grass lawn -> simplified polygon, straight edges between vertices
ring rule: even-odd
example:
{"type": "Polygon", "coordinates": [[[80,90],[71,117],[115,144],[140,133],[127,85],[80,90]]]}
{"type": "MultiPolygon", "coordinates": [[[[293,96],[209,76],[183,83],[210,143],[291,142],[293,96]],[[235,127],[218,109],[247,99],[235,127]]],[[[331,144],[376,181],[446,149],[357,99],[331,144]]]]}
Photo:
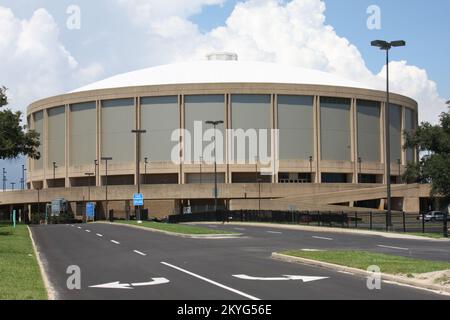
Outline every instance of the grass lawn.
{"type": "Polygon", "coordinates": [[[0,222],[0,300],[47,300],[47,293],[41,275],[38,263],[36,258],[34,252],[28,229],[26,225],[18,224],[15,229],[8,223],[0,222]]]}
{"type": "Polygon", "coordinates": [[[282,252],[282,254],[330,263],[365,270],[372,265],[380,266],[381,272],[389,274],[401,274],[405,275],[426,273],[435,271],[450,270],[450,263],[446,262],[440,262],[417,259],[410,258],[363,251],[333,251],[307,252],[296,250],[282,252]]]}
{"type": "Polygon", "coordinates": [[[152,222],[147,222],[145,221],[141,224],[139,224],[135,221],[116,221],[116,223],[126,224],[155,229],[165,231],[177,233],[181,234],[194,235],[204,235],[227,234],[234,234],[236,233],[220,230],[212,230],[207,228],[187,225],[173,224],[162,223],[152,222]]]}
{"type": "Polygon", "coordinates": [[[429,238],[438,239],[444,239],[443,235],[443,231],[442,233],[424,233],[416,232],[418,233],[413,232],[409,232],[405,234],[409,235],[420,236],[429,238]]]}

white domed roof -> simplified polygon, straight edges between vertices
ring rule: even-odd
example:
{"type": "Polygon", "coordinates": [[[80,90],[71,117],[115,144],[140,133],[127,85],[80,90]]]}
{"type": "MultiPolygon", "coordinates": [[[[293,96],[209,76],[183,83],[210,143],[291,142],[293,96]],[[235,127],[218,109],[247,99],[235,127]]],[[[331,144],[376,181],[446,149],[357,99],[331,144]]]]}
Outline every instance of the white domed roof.
{"type": "Polygon", "coordinates": [[[367,85],[342,78],[332,74],[315,70],[296,67],[272,63],[239,61],[233,59],[229,60],[212,59],[210,60],[182,63],[171,64],[148,68],[117,75],[95,83],[80,88],[72,92],[77,92],[125,87],[159,85],[182,84],[227,83],[265,83],[288,84],[302,84],[321,85],[370,89],[376,89],[367,85]]]}

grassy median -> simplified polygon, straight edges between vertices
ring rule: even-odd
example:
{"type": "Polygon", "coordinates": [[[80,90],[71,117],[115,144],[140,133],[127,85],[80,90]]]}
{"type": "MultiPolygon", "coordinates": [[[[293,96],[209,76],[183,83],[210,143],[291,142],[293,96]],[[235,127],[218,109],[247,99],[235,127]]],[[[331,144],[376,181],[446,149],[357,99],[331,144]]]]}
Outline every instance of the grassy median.
{"type": "Polygon", "coordinates": [[[297,250],[281,252],[281,254],[329,263],[365,270],[370,266],[374,265],[379,266],[383,273],[398,275],[400,274],[405,275],[420,274],[438,271],[450,270],[450,263],[447,262],[433,261],[390,255],[363,251],[326,251],[308,252],[297,250]]]}
{"type": "Polygon", "coordinates": [[[145,221],[139,224],[135,221],[115,221],[118,223],[137,226],[164,231],[182,234],[189,235],[215,235],[219,234],[230,235],[235,233],[222,230],[212,230],[207,228],[187,225],[174,224],[151,222],[147,222],[145,221]]]}
{"type": "Polygon", "coordinates": [[[4,223],[0,222],[0,300],[47,300],[47,295],[38,264],[35,256],[27,225],[18,224],[14,230],[10,223],[4,223]]]}

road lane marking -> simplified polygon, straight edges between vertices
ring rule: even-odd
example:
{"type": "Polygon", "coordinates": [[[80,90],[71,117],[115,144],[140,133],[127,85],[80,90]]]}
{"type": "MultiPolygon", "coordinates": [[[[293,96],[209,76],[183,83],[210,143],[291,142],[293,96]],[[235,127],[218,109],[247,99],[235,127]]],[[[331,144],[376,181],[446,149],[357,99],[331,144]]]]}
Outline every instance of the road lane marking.
{"type": "Polygon", "coordinates": [[[350,272],[344,271],[338,271],[338,273],[349,275],[353,275],[355,274],[350,272]]]}
{"type": "Polygon", "coordinates": [[[88,230],[84,230],[89,233],[92,231],[88,230]]]}
{"type": "Polygon", "coordinates": [[[238,275],[233,275],[233,277],[244,280],[259,281],[301,281],[305,283],[321,280],[328,279],[328,277],[303,276],[293,275],[285,275],[281,277],[254,277],[242,274],[238,275]]]}
{"type": "Polygon", "coordinates": [[[272,231],[267,231],[267,233],[274,234],[282,234],[282,232],[272,231]]]}
{"type": "Polygon", "coordinates": [[[165,262],[161,262],[162,264],[192,276],[221,288],[232,292],[242,296],[251,300],[261,300],[258,298],[250,295],[243,292],[224,285],[217,282],[204,277],[194,273],[171,264],[165,262]]]}
{"type": "Polygon", "coordinates": [[[400,250],[408,251],[410,249],[408,248],[396,247],[392,246],[378,245],[378,247],[391,249],[400,250]]]}
{"type": "Polygon", "coordinates": [[[301,251],[308,252],[322,252],[326,250],[314,249],[301,249],[301,251]]]}
{"type": "Polygon", "coordinates": [[[112,289],[124,289],[131,290],[135,287],[152,286],[170,283],[169,279],[163,278],[152,278],[152,281],[148,282],[138,283],[120,283],[119,281],[108,283],[98,285],[90,286],[90,288],[112,289]]]}
{"type": "Polygon", "coordinates": [[[332,241],[335,239],[331,238],[323,237],[316,236],[312,236],[312,238],[324,240],[332,241]]]}
{"type": "Polygon", "coordinates": [[[83,229],[81,227],[77,227],[79,229],[83,229]]]}
{"type": "Polygon", "coordinates": [[[236,230],[240,231],[244,231],[247,229],[243,228],[233,228],[236,230]]]}
{"type": "Polygon", "coordinates": [[[103,235],[98,233],[96,235],[99,237],[103,237],[103,235]]]}
{"type": "Polygon", "coordinates": [[[142,256],[146,256],[146,254],[137,250],[134,250],[132,251],[142,256]]]}
{"type": "Polygon", "coordinates": [[[120,245],[120,243],[119,242],[114,240],[110,240],[111,242],[115,244],[120,245]]]}

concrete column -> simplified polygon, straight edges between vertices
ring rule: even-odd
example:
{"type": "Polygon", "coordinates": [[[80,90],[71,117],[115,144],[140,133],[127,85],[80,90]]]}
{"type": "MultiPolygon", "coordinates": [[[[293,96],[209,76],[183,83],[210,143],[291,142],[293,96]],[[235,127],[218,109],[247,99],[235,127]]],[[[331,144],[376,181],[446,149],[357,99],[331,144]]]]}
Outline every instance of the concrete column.
{"type": "Polygon", "coordinates": [[[102,121],[101,123],[102,118],[101,101],[96,101],[96,110],[97,118],[96,125],[97,123],[96,132],[96,157],[98,165],[97,169],[96,180],[96,186],[101,186],[101,173],[100,169],[101,157],[101,143],[102,121]]]}
{"type": "Polygon", "coordinates": [[[383,182],[383,184],[387,184],[387,174],[386,153],[386,108],[386,104],[384,101],[381,105],[380,126],[381,156],[381,161],[384,165],[383,182]]]}
{"type": "Polygon", "coordinates": [[[227,184],[231,183],[231,169],[230,165],[231,159],[231,144],[230,137],[228,133],[231,128],[231,95],[229,94],[225,94],[225,106],[226,110],[225,115],[226,115],[225,120],[225,146],[226,144],[225,153],[226,164],[225,183],[228,183],[227,184]]]}
{"type": "Polygon", "coordinates": [[[320,122],[321,124],[320,113],[320,96],[315,96],[314,101],[313,111],[314,125],[314,133],[315,131],[314,138],[314,155],[316,163],[316,168],[315,183],[321,183],[321,127],[320,122]]]}
{"type": "Polygon", "coordinates": [[[47,178],[48,164],[48,110],[43,110],[43,136],[41,140],[43,144],[42,148],[43,170],[43,188],[48,188],[47,178]]]}
{"type": "MultiPolygon", "coordinates": [[[[140,98],[138,97],[134,97],[135,120],[135,125],[134,127],[139,130],[141,129],[140,107],[140,98]]],[[[136,167],[141,165],[140,160],[138,164],[136,161],[141,158],[139,157],[141,156],[138,152],[138,134],[134,134],[135,144],[134,152],[135,158],[134,160],[136,164],[136,167]]],[[[134,175],[134,183],[137,187],[139,177],[137,175],[137,167],[136,168],[134,175]]],[[[141,136],[141,143],[142,141],[142,134],[141,136]]],[[[131,131],[130,134],[132,134],[131,131]]]]}
{"type": "MultiPolygon", "coordinates": [[[[272,94],[271,95],[271,99],[270,118],[270,124],[271,122],[270,129],[272,129],[272,130],[276,128],[276,122],[275,124],[276,118],[275,113],[276,113],[275,109],[276,103],[276,95],[272,94]]],[[[275,159],[276,145],[272,138],[270,143],[271,147],[271,160],[272,164],[274,163],[275,159]]],[[[275,183],[276,174],[275,176],[274,172],[271,176],[271,183],[275,183]]]]}
{"type": "MultiPolygon", "coordinates": [[[[274,183],[278,185],[279,179],[279,174],[278,170],[279,162],[279,135],[276,140],[274,140],[273,144],[272,155],[273,167],[276,171],[274,175],[274,183]]],[[[278,113],[278,95],[274,95],[273,116],[273,130],[278,130],[279,128],[278,113]]],[[[274,136],[272,139],[275,138],[274,136]]]]}
{"type": "Polygon", "coordinates": [[[70,123],[71,112],[70,111],[70,105],[66,104],[68,105],[65,105],[65,185],[66,189],[71,187],[69,175],[70,159],[70,132],[71,128],[70,123]]]}
{"type": "Polygon", "coordinates": [[[179,170],[179,184],[184,184],[185,182],[184,172],[183,167],[184,167],[185,147],[185,138],[184,134],[185,124],[185,110],[184,95],[179,95],[180,124],[180,128],[182,131],[180,136],[181,158],[179,170]]]}
{"type": "Polygon", "coordinates": [[[406,110],[405,106],[402,106],[401,109],[402,114],[401,119],[401,133],[402,131],[401,138],[401,148],[402,146],[401,155],[401,161],[402,165],[406,165],[407,161],[406,156],[407,158],[406,150],[403,149],[404,144],[405,146],[406,141],[405,137],[403,133],[406,129],[406,110]]]}
{"type": "Polygon", "coordinates": [[[356,99],[352,97],[351,102],[351,106],[350,110],[351,118],[350,124],[351,128],[350,127],[351,137],[351,160],[353,163],[353,173],[352,182],[355,183],[359,183],[358,178],[359,165],[358,160],[359,155],[358,148],[357,131],[358,133],[357,122],[357,110],[356,99]]]}
{"type": "Polygon", "coordinates": [[[412,197],[406,197],[404,198],[403,199],[403,211],[405,212],[412,213],[416,213],[420,212],[420,198],[412,197]]]}

